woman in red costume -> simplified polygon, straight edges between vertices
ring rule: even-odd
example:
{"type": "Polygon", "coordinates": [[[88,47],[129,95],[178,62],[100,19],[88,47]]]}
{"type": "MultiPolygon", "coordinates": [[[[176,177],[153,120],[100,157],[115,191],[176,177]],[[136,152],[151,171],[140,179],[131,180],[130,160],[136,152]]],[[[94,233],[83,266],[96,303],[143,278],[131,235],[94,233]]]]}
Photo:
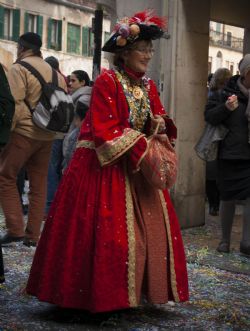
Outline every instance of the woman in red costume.
{"type": "Polygon", "coordinates": [[[147,138],[160,120],[161,134],[167,133],[170,139],[175,138],[176,130],[170,119],[166,115],[160,101],[154,81],[144,76],[153,53],[152,40],[159,38],[163,35],[164,20],[147,11],[119,21],[113,34],[103,47],[103,51],[115,53],[116,70],[105,70],[96,80],[94,85],[90,109],[82,126],[76,151],[70,164],[66,171],[53,203],[36,251],[27,286],[27,292],[43,301],[53,303],[62,307],[83,309],[93,312],[100,312],[135,307],[146,301],[155,304],[161,304],[173,300],[177,302],[188,300],[188,287],[185,257],[178,221],[167,190],[163,191],[155,189],[149,184],[140,171],[140,165],[147,151],[147,138]]]}

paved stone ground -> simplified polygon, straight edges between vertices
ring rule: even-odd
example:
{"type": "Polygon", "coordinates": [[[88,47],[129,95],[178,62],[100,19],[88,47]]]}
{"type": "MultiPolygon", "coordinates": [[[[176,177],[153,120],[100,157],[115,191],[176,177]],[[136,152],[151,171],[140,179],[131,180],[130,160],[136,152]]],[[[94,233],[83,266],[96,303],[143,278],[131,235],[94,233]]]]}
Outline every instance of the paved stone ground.
{"type": "MultiPolygon", "coordinates": [[[[232,253],[227,255],[214,252],[218,243],[220,230],[218,217],[207,217],[207,226],[183,230],[183,236],[187,254],[190,290],[190,302],[182,304],[171,303],[155,307],[148,307],[108,314],[91,315],[80,311],[68,310],[61,310],[54,306],[45,303],[41,303],[34,298],[27,296],[22,293],[29,271],[35,248],[28,248],[19,243],[8,246],[3,249],[6,274],[6,282],[0,286],[0,331],[34,331],[41,330],[66,331],[111,330],[148,331],[179,330],[188,331],[194,330],[201,331],[213,330],[238,331],[250,330],[250,259],[241,256],[238,251],[239,246],[241,226],[240,216],[236,216],[233,232],[232,253]]],[[[0,230],[4,230],[3,218],[0,212],[0,230]]]]}

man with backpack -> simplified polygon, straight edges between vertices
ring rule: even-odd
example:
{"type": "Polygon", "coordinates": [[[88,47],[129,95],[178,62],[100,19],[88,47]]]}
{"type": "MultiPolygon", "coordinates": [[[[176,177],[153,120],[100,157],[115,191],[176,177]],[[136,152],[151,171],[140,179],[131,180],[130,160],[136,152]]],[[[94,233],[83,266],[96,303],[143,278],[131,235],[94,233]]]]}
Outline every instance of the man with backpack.
{"type": "MultiPolygon", "coordinates": [[[[44,92],[44,87],[41,82],[22,62],[28,63],[28,67],[34,68],[42,77],[49,90],[52,80],[56,79],[59,87],[65,93],[67,89],[64,78],[59,74],[55,74],[49,64],[45,62],[42,58],[40,49],[42,45],[41,37],[37,33],[28,32],[19,37],[17,53],[18,61],[12,65],[9,71],[8,76],[11,91],[15,101],[15,114],[13,120],[12,132],[9,141],[0,156],[0,202],[5,217],[7,232],[0,237],[0,244],[6,244],[21,241],[27,246],[35,246],[40,236],[40,229],[43,218],[46,196],[46,192],[48,165],[51,149],[52,142],[55,137],[55,132],[47,130],[34,121],[37,105],[41,106],[41,102],[44,92]],[[17,174],[24,165],[27,171],[30,183],[29,204],[28,220],[25,228],[20,200],[16,185],[17,174]]],[[[42,115],[38,114],[42,121],[44,122],[42,115]]]]}

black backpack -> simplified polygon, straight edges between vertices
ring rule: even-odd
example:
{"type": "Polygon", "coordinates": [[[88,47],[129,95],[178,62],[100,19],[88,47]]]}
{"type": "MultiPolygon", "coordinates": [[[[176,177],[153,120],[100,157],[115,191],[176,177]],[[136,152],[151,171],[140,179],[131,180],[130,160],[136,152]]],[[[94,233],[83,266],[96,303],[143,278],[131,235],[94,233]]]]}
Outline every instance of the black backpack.
{"type": "Polygon", "coordinates": [[[73,101],[70,95],[66,93],[63,89],[58,86],[58,81],[57,72],[52,68],[52,82],[46,82],[42,76],[33,66],[28,63],[24,61],[17,61],[16,63],[20,64],[28,70],[37,78],[41,85],[42,89],[42,93],[40,98],[37,104],[33,110],[29,105],[25,102],[29,108],[32,114],[32,119],[34,123],[39,127],[45,130],[56,132],[67,133],[68,131],[74,116],[74,108],[73,101]]]}

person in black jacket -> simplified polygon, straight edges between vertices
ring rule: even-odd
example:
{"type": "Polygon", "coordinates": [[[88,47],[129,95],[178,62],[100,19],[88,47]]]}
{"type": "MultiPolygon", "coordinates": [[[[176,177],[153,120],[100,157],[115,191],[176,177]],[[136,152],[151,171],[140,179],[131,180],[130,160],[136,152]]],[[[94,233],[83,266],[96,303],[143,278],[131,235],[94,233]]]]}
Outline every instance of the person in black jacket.
{"type": "Polygon", "coordinates": [[[230,251],[230,240],[232,225],[234,217],[236,200],[245,200],[245,204],[243,216],[243,220],[242,239],[240,245],[240,252],[250,256],[250,129],[250,66],[250,54],[246,54],[239,64],[240,75],[233,76],[225,87],[220,93],[210,96],[207,103],[205,113],[205,120],[212,125],[217,125],[222,124],[227,127],[229,131],[223,141],[220,143],[218,156],[219,172],[219,186],[221,202],[220,213],[222,229],[222,239],[217,249],[220,252],[226,253],[230,251]]]}
{"type": "MultiPolygon", "coordinates": [[[[213,161],[206,161],[206,193],[209,205],[209,214],[213,216],[217,216],[219,211],[220,201],[220,196],[218,186],[218,159],[213,161]]],[[[223,89],[231,77],[232,75],[230,71],[226,68],[218,68],[215,72],[211,78],[209,83],[208,98],[212,99],[216,99],[223,89]]]]}
{"type": "MultiPolygon", "coordinates": [[[[0,63],[0,153],[3,148],[7,143],[9,138],[11,127],[12,119],[14,114],[15,108],[15,103],[11,93],[4,69],[2,65],[0,63]]],[[[4,268],[1,243],[0,246],[0,282],[1,284],[4,280],[4,268]]]]}
{"type": "Polygon", "coordinates": [[[0,151],[5,146],[8,141],[10,133],[13,115],[14,115],[15,107],[15,103],[12,94],[11,94],[9,85],[6,76],[3,66],[0,63],[0,151]]]}

